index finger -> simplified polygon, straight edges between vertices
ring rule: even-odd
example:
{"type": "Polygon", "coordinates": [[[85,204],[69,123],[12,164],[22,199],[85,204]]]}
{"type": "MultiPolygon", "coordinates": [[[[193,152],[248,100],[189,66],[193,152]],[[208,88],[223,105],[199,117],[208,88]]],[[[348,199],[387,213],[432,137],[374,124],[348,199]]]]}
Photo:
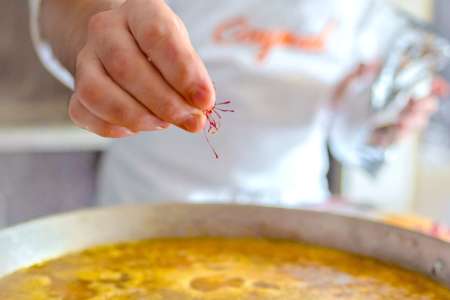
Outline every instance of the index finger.
{"type": "Polygon", "coordinates": [[[153,64],[161,73],[164,78],[187,102],[196,107],[203,110],[209,109],[214,105],[215,99],[215,92],[205,66],[195,51],[191,43],[186,29],[181,21],[163,0],[145,0],[136,5],[129,8],[131,10],[128,14],[128,23],[131,31],[141,49],[153,64]]]}

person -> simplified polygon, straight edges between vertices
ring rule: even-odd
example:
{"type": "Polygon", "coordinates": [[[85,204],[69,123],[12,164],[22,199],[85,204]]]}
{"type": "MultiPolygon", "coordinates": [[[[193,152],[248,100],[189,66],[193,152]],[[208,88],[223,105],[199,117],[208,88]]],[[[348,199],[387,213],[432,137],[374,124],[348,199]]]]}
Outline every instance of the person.
{"type": "MultiPolygon", "coordinates": [[[[287,206],[296,206],[320,203],[328,197],[326,174],[329,167],[326,146],[335,111],[337,91],[344,95],[350,77],[356,80],[355,71],[385,57],[391,40],[404,20],[387,2],[379,0],[282,0],[276,1],[248,0],[189,1],[179,0],[31,0],[33,38],[39,55],[47,68],[73,91],[69,108],[70,117],[76,125],[101,136],[116,138],[104,156],[99,178],[99,202],[105,204],[133,201],[230,201],[287,206]],[[207,124],[206,113],[217,103],[228,99],[234,112],[222,115],[220,132],[211,139],[220,156],[218,160],[213,159],[204,137],[200,134],[207,124]]],[[[430,115],[437,108],[437,98],[431,96],[423,101],[410,103],[394,127],[398,138],[424,127],[430,115]]]]}

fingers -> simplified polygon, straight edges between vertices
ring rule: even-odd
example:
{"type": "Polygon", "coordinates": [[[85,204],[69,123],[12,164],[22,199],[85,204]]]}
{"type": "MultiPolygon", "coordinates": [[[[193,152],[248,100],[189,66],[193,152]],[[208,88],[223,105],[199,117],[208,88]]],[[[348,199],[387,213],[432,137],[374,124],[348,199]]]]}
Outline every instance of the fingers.
{"type": "Polygon", "coordinates": [[[125,21],[117,17],[109,15],[101,15],[91,24],[92,40],[96,53],[109,76],[124,90],[126,91],[156,116],[165,122],[172,123],[186,130],[194,132],[201,130],[204,127],[205,117],[202,111],[188,104],[164,79],[158,71],[147,59],[137,46],[135,41],[130,33],[127,29],[125,21]]]}
{"type": "Polygon", "coordinates": [[[443,97],[448,96],[450,92],[450,88],[449,84],[444,78],[440,77],[437,77],[433,82],[432,90],[432,94],[438,97],[443,97]]]}
{"type": "Polygon", "coordinates": [[[127,128],[134,132],[158,130],[169,127],[169,123],[162,121],[156,117],[142,105],[118,86],[108,77],[98,59],[93,52],[88,51],[84,51],[80,54],[77,66],[77,72],[76,76],[77,80],[75,94],[76,99],[92,114],[108,123],[127,128]]]}
{"type": "Polygon", "coordinates": [[[71,101],[70,114],[75,123],[102,136],[118,137],[136,132],[162,129],[174,124],[189,131],[196,132],[202,130],[207,119],[203,111],[211,108],[215,101],[214,89],[208,75],[205,67],[192,47],[186,30],[179,19],[162,0],[128,0],[119,8],[102,12],[91,17],[88,27],[87,43],[78,56],[76,70],[76,89],[71,101]]]}
{"type": "Polygon", "coordinates": [[[213,86],[206,69],[203,63],[194,50],[189,39],[188,33],[181,21],[170,9],[163,0],[133,0],[129,1],[127,19],[130,31],[136,40],[141,50],[157,69],[172,88],[176,90],[187,102],[202,110],[210,109],[214,104],[215,100],[215,94],[213,86]]]}
{"type": "Polygon", "coordinates": [[[100,119],[93,114],[81,104],[81,103],[76,97],[72,97],[69,107],[69,114],[73,122],[78,126],[96,134],[103,137],[116,138],[120,138],[130,136],[135,134],[126,128],[111,124],[100,119]]]}
{"type": "Polygon", "coordinates": [[[352,84],[354,82],[361,78],[369,76],[374,78],[379,71],[380,67],[380,63],[378,61],[374,61],[369,64],[360,64],[343,78],[337,86],[334,92],[333,97],[334,104],[337,105],[341,101],[348,89],[352,84]]]}
{"type": "Polygon", "coordinates": [[[439,106],[439,99],[431,96],[427,98],[422,100],[416,101],[410,101],[410,102],[406,108],[402,113],[402,116],[414,114],[422,114],[428,116],[434,113],[438,110],[439,106]]]}
{"type": "Polygon", "coordinates": [[[412,101],[409,105],[407,109],[408,110],[413,113],[417,113],[430,114],[434,113],[438,110],[439,106],[439,99],[431,96],[427,98],[419,101],[412,101]]]}
{"type": "Polygon", "coordinates": [[[421,114],[411,114],[413,115],[404,116],[399,123],[399,129],[405,133],[411,133],[424,129],[428,123],[429,119],[429,117],[425,115],[421,114]]]}
{"type": "Polygon", "coordinates": [[[439,104],[439,100],[434,97],[430,97],[419,101],[411,101],[405,111],[401,113],[399,124],[398,124],[403,135],[408,133],[408,132],[420,130],[424,129],[428,123],[429,119],[433,113],[437,111],[439,104]]]}
{"type": "Polygon", "coordinates": [[[434,97],[430,97],[419,101],[410,101],[406,109],[400,114],[400,118],[397,123],[383,127],[377,128],[371,137],[370,142],[375,145],[385,147],[392,145],[405,138],[415,132],[423,130],[427,125],[431,116],[438,108],[439,100],[434,97]]]}

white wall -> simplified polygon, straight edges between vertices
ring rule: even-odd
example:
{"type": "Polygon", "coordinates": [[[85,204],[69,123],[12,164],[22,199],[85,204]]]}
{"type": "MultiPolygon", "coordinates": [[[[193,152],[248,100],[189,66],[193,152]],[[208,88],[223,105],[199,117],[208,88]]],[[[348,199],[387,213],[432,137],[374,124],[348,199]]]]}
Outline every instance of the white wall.
{"type": "MultiPolygon", "coordinates": [[[[434,144],[430,143],[425,143],[420,149],[418,156],[418,170],[416,196],[414,205],[414,209],[421,214],[427,215],[450,224],[450,149],[436,138],[434,144]]],[[[437,0],[436,5],[435,22],[439,29],[446,29],[442,32],[450,39],[450,0],[437,0]]],[[[446,73],[446,78],[450,80],[450,67],[446,73]]],[[[450,135],[450,131],[442,134],[450,135]]],[[[450,103],[446,102],[447,108],[450,103]]]]}
{"type": "MultiPolygon", "coordinates": [[[[433,2],[435,1],[429,0],[388,0],[390,1],[401,7],[410,13],[420,18],[429,19],[430,19],[433,13],[433,2]]],[[[447,1],[449,0],[444,0],[447,1]]]]}

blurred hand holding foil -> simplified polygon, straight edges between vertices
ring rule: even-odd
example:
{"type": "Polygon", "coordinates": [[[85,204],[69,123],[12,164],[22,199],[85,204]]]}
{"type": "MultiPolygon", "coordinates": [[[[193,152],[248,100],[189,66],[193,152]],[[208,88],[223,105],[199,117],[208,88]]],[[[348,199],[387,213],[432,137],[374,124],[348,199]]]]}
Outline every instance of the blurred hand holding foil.
{"type": "Polygon", "coordinates": [[[395,151],[393,147],[405,131],[402,127],[405,121],[412,120],[418,123],[406,129],[410,130],[415,126],[419,128],[423,127],[428,115],[422,118],[422,115],[432,113],[436,108],[436,97],[445,92],[446,84],[437,74],[446,67],[450,58],[450,43],[439,35],[426,24],[403,15],[406,23],[394,34],[386,55],[381,61],[360,65],[344,79],[337,89],[335,95],[338,111],[332,127],[330,141],[340,159],[350,164],[365,169],[369,174],[376,176],[383,165],[395,151]]]}

